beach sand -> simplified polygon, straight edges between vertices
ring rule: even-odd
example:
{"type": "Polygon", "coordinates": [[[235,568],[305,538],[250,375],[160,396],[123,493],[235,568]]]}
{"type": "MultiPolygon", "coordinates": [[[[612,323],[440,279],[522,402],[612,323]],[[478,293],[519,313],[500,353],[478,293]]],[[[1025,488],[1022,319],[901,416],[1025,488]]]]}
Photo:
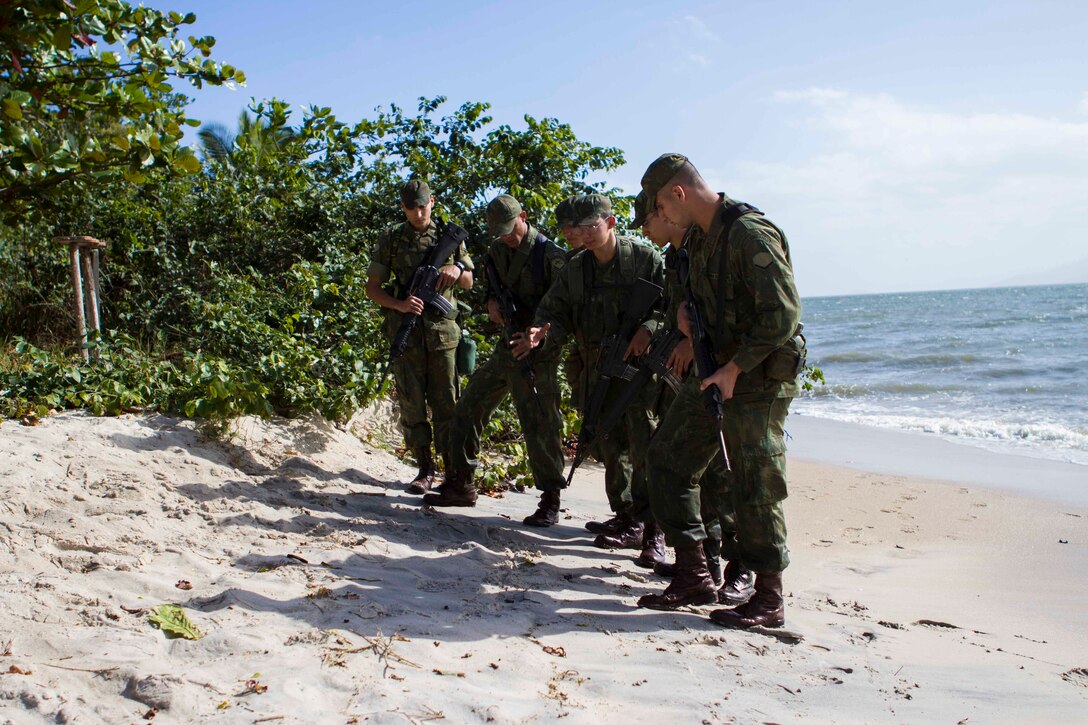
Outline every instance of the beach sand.
{"type": "MultiPolygon", "coordinates": [[[[1077,722],[1088,710],[1088,509],[1072,503],[794,458],[787,511],[793,562],[785,575],[787,626],[781,633],[722,630],[707,619],[708,607],[668,614],[635,608],[638,596],[663,588],[665,581],[633,565],[631,553],[593,549],[584,521],[607,516],[600,468],[586,465],[565,497],[561,525],[540,531],[519,523],[536,506],[534,492],[481,498],[477,508],[430,512],[402,490],[413,469],[326,422],[242,420],[233,443],[204,441],[189,421],[160,417],[97,418],[66,412],[28,428],[8,420],[0,428],[0,723],[165,723],[537,722],[561,719],[570,722],[1077,722]],[[206,636],[196,641],[169,638],[148,623],[149,607],[179,603],[206,636]]],[[[819,444],[820,425],[809,420],[804,447],[819,444]]],[[[843,443],[833,425],[826,444],[843,443]]]]}

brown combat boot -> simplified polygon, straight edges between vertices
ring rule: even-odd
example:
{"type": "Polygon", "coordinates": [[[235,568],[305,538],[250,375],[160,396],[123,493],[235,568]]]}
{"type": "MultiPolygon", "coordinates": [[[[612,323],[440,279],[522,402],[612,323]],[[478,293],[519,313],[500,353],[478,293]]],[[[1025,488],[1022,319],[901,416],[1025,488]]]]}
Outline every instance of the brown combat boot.
{"type": "Polygon", "coordinates": [[[474,507],[478,496],[472,481],[472,471],[448,471],[444,484],[434,492],[425,495],[423,501],[424,505],[435,507],[474,507]]]}
{"type": "Polygon", "coordinates": [[[419,467],[419,471],[411,483],[407,486],[406,491],[415,494],[422,494],[431,489],[434,484],[436,471],[430,445],[413,450],[419,467]]]}
{"type": "Polygon", "coordinates": [[[655,521],[645,524],[642,539],[642,550],[639,556],[635,561],[636,565],[644,568],[653,569],[658,563],[665,563],[664,534],[655,521]]]}
{"type": "Polygon", "coordinates": [[[532,514],[523,519],[523,523],[529,526],[538,527],[548,527],[557,523],[560,506],[560,490],[542,492],[540,501],[537,510],[532,514]]]}
{"type": "Polygon", "coordinates": [[[725,568],[724,577],[725,581],[718,592],[718,603],[734,607],[743,604],[751,599],[755,591],[754,587],[755,575],[751,570],[745,569],[737,560],[730,560],[725,568]]]}
{"type": "Polygon", "coordinates": [[[633,549],[641,549],[643,545],[643,538],[644,528],[642,524],[628,514],[624,514],[624,525],[614,534],[602,534],[597,536],[593,543],[597,548],[614,549],[628,548],[633,549]]]}
{"type": "Polygon", "coordinates": [[[665,561],[654,564],[654,573],[665,578],[673,578],[676,573],[676,564],[665,561]]]}
{"type": "Polygon", "coordinates": [[[672,610],[687,605],[702,605],[716,602],[716,590],[708,570],[701,542],[690,546],[676,547],[676,574],[663,593],[642,596],[638,601],[639,607],[661,610],[672,610]]]}
{"type": "Polygon", "coordinates": [[[783,626],[785,622],[781,572],[765,574],[757,574],[754,586],[754,594],[749,601],[733,609],[721,609],[713,611],[709,616],[712,621],[726,627],[746,629],[757,626],[775,628],[783,626]]]}
{"type": "Polygon", "coordinates": [[[603,522],[595,521],[590,521],[585,524],[585,528],[592,533],[599,534],[614,535],[623,527],[627,520],[624,514],[620,513],[603,522]]]}

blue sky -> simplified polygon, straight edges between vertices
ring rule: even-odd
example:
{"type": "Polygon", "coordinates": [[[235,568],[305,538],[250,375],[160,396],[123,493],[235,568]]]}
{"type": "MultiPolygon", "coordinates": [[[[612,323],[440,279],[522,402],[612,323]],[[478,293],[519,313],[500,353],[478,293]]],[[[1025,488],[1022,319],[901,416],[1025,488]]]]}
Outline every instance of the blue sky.
{"type": "Polygon", "coordinates": [[[150,0],[157,7],[196,12],[195,33],[216,36],[216,57],[246,71],[247,88],[197,91],[193,115],[231,127],[249,99],[276,96],[299,106],[328,105],[341,120],[354,122],[392,101],[413,109],[418,96],[446,95],[452,107],[466,101],[489,101],[496,121],[519,125],[524,114],[568,121],[582,140],[623,149],[629,162],[609,180],[634,193],[645,165],[663,151],[685,152],[716,187],[767,212],[789,235],[799,287],[806,296],[1088,280],[1088,51],[1088,2],[794,2],[421,2],[403,4],[334,1],[178,0],[176,5],[150,0]]]}

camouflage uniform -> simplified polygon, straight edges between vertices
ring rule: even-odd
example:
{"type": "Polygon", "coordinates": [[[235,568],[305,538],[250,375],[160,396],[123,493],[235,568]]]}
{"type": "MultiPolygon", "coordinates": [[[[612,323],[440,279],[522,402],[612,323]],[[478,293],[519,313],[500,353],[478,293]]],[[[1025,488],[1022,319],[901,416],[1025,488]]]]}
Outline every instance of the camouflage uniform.
{"type": "MultiPolygon", "coordinates": [[[[449,425],[454,413],[457,395],[455,355],[461,332],[456,320],[457,312],[454,284],[442,293],[455,307],[448,317],[443,317],[432,306],[427,306],[411,334],[405,354],[392,365],[400,409],[400,425],[407,447],[414,449],[429,447],[433,437],[436,449],[441,453],[447,452],[449,425]],[[433,418],[433,436],[427,413],[429,404],[433,418]]],[[[402,299],[414,272],[438,237],[436,226],[433,222],[421,233],[405,221],[381,235],[372,253],[367,275],[384,283],[393,280],[391,294],[402,299]]],[[[383,307],[385,333],[391,342],[400,325],[402,313],[383,307]]],[[[468,271],[474,267],[463,243],[454,254],[438,266],[459,262],[468,271]]]]}
{"type": "MultiPolygon", "coordinates": [[[[590,387],[591,374],[596,365],[604,338],[617,331],[633,285],[640,277],[662,286],[664,282],[663,262],[657,251],[626,237],[617,237],[616,256],[604,266],[598,265],[591,251],[581,251],[573,256],[537,308],[534,326],[550,323],[549,342],[562,342],[567,335],[574,335],[579,355],[586,364],[580,382],[583,392],[583,407],[590,387]]],[[[648,498],[645,491],[644,456],[656,423],[652,412],[659,391],[655,383],[646,386],[629,406],[623,419],[597,447],[605,467],[606,491],[612,511],[616,513],[626,512],[643,520],[649,518],[648,498]]],[[[613,379],[604,406],[606,411],[626,383],[613,379]]],[[[652,318],[646,326],[654,331],[661,321],[652,318]]]]}
{"type": "MultiPolygon", "coordinates": [[[[728,488],[736,519],[736,550],[742,564],[760,574],[781,572],[789,563],[782,503],[786,496],[784,425],[790,401],[799,392],[795,374],[801,348],[797,336],[801,306],[794,283],[787,240],[783,232],[760,215],[747,214],[725,229],[721,215],[733,202],[722,195],[718,213],[704,243],[690,251],[690,283],[719,365],[732,361],[742,369],[731,400],[725,401],[722,426],[733,469],[728,488]]],[[[654,513],[671,545],[690,547],[706,537],[700,510],[698,479],[719,454],[716,421],[706,409],[696,376],[689,377],[662,422],[648,452],[650,487],[654,513]]]]}
{"type": "MultiPolygon", "coordinates": [[[[565,480],[563,475],[564,461],[561,444],[562,421],[560,416],[557,372],[560,348],[546,344],[532,356],[539,402],[524,374],[523,362],[515,359],[511,351],[500,341],[491,356],[471,377],[458,403],[450,432],[450,468],[475,471],[482,432],[486,424],[508,393],[512,395],[524,436],[535,487],[543,492],[562,489],[565,480]]],[[[518,248],[512,249],[499,239],[492,243],[489,252],[499,276],[518,301],[519,311],[526,316],[517,322],[524,329],[531,321],[533,312],[565,263],[564,253],[553,243],[544,241],[543,282],[539,286],[533,283],[532,254],[538,231],[530,225],[518,248]]]]}

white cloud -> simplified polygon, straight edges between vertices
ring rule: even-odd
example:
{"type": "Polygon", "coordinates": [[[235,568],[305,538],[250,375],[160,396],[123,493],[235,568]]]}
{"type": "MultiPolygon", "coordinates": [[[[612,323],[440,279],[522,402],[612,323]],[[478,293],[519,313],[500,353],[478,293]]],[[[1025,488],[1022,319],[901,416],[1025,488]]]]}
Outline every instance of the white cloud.
{"type": "Polygon", "coordinates": [[[1088,90],[1082,96],[1078,107],[1081,112],[1088,114],[1088,90]]]}
{"type": "Polygon", "coordinates": [[[801,113],[797,134],[820,149],[802,159],[783,148],[784,160],[739,162],[724,188],[741,190],[757,204],[784,210],[774,215],[795,239],[795,253],[813,272],[809,293],[972,286],[998,282],[1033,267],[1052,268],[1063,259],[1080,259],[1088,216],[1088,123],[1017,113],[960,113],[914,106],[886,94],[856,94],[833,89],[817,88],[774,94],[784,113],[801,113]]]}

